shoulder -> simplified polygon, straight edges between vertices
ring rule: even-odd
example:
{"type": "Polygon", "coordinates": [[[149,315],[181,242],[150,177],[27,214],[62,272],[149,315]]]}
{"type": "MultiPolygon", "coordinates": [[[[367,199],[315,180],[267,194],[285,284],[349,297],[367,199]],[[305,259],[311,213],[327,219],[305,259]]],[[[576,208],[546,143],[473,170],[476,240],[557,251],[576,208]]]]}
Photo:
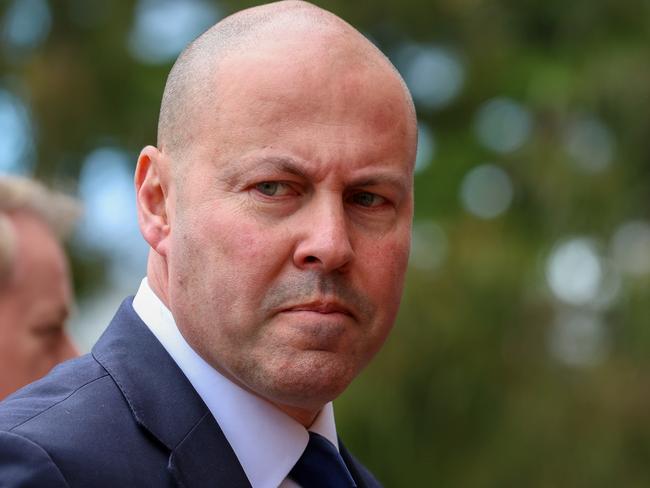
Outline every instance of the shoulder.
{"type": "Polygon", "coordinates": [[[58,468],[44,449],[28,439],[10,432],[2,431],[0,435],[0,477],[3,486],[13,487],[44,486],[55,488],[69,486],[58,468]]]}
{"type": "Polygon", "coordinates": [[[142,479],[149,479],[158,486],[167,486],[167,475],[165,468],[168,456],[154,440],[143,434],[117,384],[101,365],[90,354],[58,366],[46,377],[12,395],[0,404],[0,486],[30,486],[143,486],[142,479]]]}
{"type": "Polygon", "coordinates": [[[48,376],[20,390],[0,403],[0,477],[3,481],[3,486],[44,486],[61,487],[68,486],[59,468],[52,458],[47,446],[59,442],[61,438],[83,428],[85,411],[92,408],[89,402],[96,394],[98,389],[107,387],[108,374],[91,356],[84,356],[61,365],[53,370],[48,376]]]}
{"type": "Polygon", "coordinates": [[[42,421],[41,417],[45,416],[51,419],[51,416],[66,412],[61,421],[70,416],[71,412],[79,403],[86,403],[92,399],[98,388],[106,388],[111,382],[107,372],[89,354],[57,366],[51,373],[44,378],[18,391],[0,403],[0,431],[14,431],[22,428],[37,427],[42,421]]]}

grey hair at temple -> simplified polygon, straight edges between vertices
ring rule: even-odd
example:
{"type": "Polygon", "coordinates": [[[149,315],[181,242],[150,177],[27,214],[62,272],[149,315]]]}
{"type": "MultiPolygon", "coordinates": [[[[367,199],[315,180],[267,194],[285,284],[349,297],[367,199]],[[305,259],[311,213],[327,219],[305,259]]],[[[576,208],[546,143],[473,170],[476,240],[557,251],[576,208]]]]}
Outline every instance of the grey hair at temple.
{"type": "Polygon", "coordinates": [[[60,240],[64,240],[70,233],[81,214],[81,204],[73,198],[62,193],[50,190],[41,184],[33,180],[15,176],[0,176],[0,286],[4,283],[11,274],[17,246],[14,228],[9,215],[25,212],[33,215],[42,220],[60,240]]]}

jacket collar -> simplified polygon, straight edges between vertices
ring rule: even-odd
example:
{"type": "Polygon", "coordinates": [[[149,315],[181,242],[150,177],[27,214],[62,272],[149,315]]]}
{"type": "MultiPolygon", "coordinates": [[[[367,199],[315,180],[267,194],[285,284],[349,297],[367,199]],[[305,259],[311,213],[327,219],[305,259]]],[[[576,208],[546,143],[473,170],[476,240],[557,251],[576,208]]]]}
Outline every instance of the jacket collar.
{"type": "Polygon", "coordinates": [[[205,405],[186,378],[162,346],[132,309],[131,299],[127,299],[122,304],[109,326],[93,349],[92,354],[112,377],[124,396],[137,423],[147,430],[170,451],[169,470],[181,486],[202,487],[225,485],[235,487],[251,487],[245,474],[223,433],[205,405]]]}

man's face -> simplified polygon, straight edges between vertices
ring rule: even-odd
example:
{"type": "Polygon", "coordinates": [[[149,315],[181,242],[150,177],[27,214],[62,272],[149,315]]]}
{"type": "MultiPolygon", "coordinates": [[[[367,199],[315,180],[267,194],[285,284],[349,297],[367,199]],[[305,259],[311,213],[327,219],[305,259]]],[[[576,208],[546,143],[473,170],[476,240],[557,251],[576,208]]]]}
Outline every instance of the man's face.
{"type": "Polygon", "coordinates": [[[21,387],[43,376],[56,364],[78,354],[64,328],[64,323],[70,309],[71,294],[67,264],[62,248],[47,226],[37,218],[25,213],[10,216],[17,238],[17,253],[11,278],[0,287],[0,399],[21,387]]]}
{"type": "Polygon", "coordinates": [[[412,211],[412,163],[414,156],[415,129],[402,86],[388,67],[339,64],[335,54],[319,63],[302,61],[310,56],[325,56],[322,52],[295,54],[296,63],[276,60],[272,45],[267,51],[224,61],[219,70],[218,109],[205,111],[182,163],[184,175],[168,196],[168,213],[171,230],[168,252],[170,307],[185,338],[208,362],[240,385],[279,405],[305,409],[316,408],[338,396],[380,348],[392,327],[399,305],[410,242],[412,211]]]}

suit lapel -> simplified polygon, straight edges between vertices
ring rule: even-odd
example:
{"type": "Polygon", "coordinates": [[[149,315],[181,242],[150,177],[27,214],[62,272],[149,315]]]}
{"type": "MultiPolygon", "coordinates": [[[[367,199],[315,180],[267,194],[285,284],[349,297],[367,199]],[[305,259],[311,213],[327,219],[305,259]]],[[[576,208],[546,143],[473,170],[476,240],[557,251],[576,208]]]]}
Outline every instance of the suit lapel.
{"type": "Polygon", "coordinates": [[[109,373],[122,392],[136,421],[170,451],[168,468],[181,486],[196,488],[221,486],[250,487],[244,472],[229,444],[207,407],[184,375],[160,343],[132,309],[131,299],[127,299],[122,304],[111,323],[92,351],[93,356],[109,373]]]}
{"type": "Polygon", "coordinates": [[[250,484],[232,449],[224,449],[223,445],[228,443],[212,416],[208,411],[187,436],[176,448],[172,453],[170,459],[170,470],[181,486],[190,487],[209,487],[213,488],[220,485],[219,480],[226,486],[236,488],[250,488],[250,484]],[[205,459],[205,452],[213,453],[209,460],[205,459]]]}
{"type": "Polygon", "coordinates": [[[381,485],[363,465],[353,457],[351,453],[348,451],[339,438],[339,450],[341,455],[353,478],[357,485],[357,488],[381,488],[381,485]]]}

